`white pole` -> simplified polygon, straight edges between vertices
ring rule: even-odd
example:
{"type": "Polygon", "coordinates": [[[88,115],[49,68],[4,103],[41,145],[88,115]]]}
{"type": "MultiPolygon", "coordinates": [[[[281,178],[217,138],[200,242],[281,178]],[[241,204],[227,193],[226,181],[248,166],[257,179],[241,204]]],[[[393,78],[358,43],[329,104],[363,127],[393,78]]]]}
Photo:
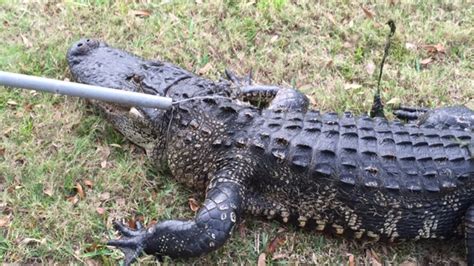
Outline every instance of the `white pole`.
{"type": "Polygon", "coordinates": [[[72,82],[63,81],[8,72],[0,71],[0,85],[19,88],[35,90],[67,95],[91,99],[122,104],[130,106],[138,106],[165,109],[169,109],[173,103],[171,98],[141,93],[108,88],[72,82]]]}

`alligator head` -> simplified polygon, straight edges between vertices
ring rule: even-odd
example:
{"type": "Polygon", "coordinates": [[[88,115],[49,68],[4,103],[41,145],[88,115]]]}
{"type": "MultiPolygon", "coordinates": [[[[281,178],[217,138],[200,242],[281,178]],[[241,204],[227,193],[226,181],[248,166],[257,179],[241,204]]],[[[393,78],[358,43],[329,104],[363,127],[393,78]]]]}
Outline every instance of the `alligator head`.
{"type": "MultiPolygon", "coordinates": [[[[116,89],[160,95],[165,95],[166,81],[166,76],[160,76],[160,69],[164,63],[147,61],[118,49],[112,48],[100,41],[89,39],[82,39],[71,46],[67,53],[67,59],[72,76],[77,82],[116,89]],[[156,71],[149,71],[152,67],[156,71]],[[152,87],[146,84],[155,84],[152,87]]],[[[113,126],[127,138],[139,146],[145,149],[149,156],[161,156],[165,140],[164,133],[167,124],[166,111],[150,108],[134,107],[130,108],[117,104],[91,100],[91,104],[102,112],[113,126]]],[[[158,163],[163,158],[156,158],[158,163]]]]}

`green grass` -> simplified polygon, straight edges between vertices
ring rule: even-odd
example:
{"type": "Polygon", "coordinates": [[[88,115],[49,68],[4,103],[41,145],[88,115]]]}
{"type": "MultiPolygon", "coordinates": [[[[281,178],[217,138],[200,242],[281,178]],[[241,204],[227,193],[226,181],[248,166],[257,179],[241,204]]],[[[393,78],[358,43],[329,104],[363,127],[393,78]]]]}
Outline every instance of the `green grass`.
{"type": "MultiPolygon", "coordinates": [[[[319,4],[312,1],[263,0],[256,3],[227,0],[219,1],[166,1],[162,3],[129,3],[98,0],[42,4],[19,4],[0,0],[0,70],[64,79],[70,77],[65,59],[66,50],[72,42],[84,36],[103,39],[109,43],[147,58],[157,58],[170,61],[192,71],[197,71],[210,64],[207,76],[217,79],[227,67],[242,74],[252,69],[257,83],[293,85],[310,95],[316,109],[340,111],[351,110],[358,114],[367,113],[370,109],[378,68],[372,73],[367,71],[367,64],[378,65],[382,57],[384,41],[388,30],[384,23],[391,18],[397,22],[397,29],[382,80],[382,95],[385,102],[398,97],[405,105],[441,106],[451,104],[471,104],[474,97],[473,76],[474,11],[467,2],[433,4],[429,1],[397,1],[392,7],[386,0],[377,4],[363,3],[376,14],[373,19],[367,18],[359,4],[348,1],[325,1],[319,4]],[[433,55],[434,61],[425,68],[420,63],[431,55],[420,45],[441,43],[446,49],[446,54],[433,55]],[[133,16],[135,10],[149,10],[153,14],[144,18],[133,16]],[[359,84],[360,88],[346,89],[348,84],[359,84]],[[406,48],[412,43],[417,49],[406,48]]],[[[106,240],[117,236],[111,225],[113,219],[141,217],[147,222],[193,215],[187,206],[188,197],[202,198],[202,191],[195,195],[169,178],[155,173],[142,151],[127,142],[79,99],[0,88],[0,221],[8,218],[8,223],[0,228],[0,261],[14,263],[89,263],[116,264],[122,257],[121,253],[102,245],[106,240]],[[74,204],[78,182],[85,192],[85,197],[74,204]],[[98,208],[105,212],[99,215],[98,208]]],[[[273,263],[348,264],[348,254],[354,254],[357,264],[370,264],[366,251],[371,248],[385,263],[415,262],[420,264],[435,263],[446,264],[462,262],[464,254],[462,241],[421,242],[390,245],[363,243],[288,228],[283,234],[287,241],[275,252],[283,256],[273,263]]],[[[179,262],[200,264],[229,263],[255,264],[259,255],[283,225],[247,217],[241,228],[222,249],[205,257],[179,262]]],[[[147,262],[154,262],[153,256],[140,259],[147,262]]]]}

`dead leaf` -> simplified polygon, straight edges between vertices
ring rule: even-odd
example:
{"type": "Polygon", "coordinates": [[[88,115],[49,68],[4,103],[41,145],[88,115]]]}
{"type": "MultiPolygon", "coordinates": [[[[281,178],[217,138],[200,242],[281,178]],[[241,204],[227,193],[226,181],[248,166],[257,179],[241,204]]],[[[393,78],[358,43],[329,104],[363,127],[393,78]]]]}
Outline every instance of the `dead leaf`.
{"type": "Polygon", "coordinates": [[[122,146],[118,144],[114,143],[110,144],[111,147],[120,148],[122,148],[122,146]]]}
{"type": "Polygon", "coordinates": [[[96,210],[99,215],[103,215],[105,213],[105,209],[101,207],[97,207],[96,210]]]}
{"type": "Polygon", "coordinates": [[[279,254],[275,254],[272,256],[272,260],[276,260],[285,259],[289,258],[289,255],[284,253],[277,253],[279,254]]]}
{"type": "Polygon", "coordinates": [[[352,46],[352,44],[351,43],[346,41],[346,42],[343,43],[343,47],[347,49],[351,48],[352,46]]]}
{"type": "Polygon", "coordinates": [[[426,45],[420,46],[424,49],[429,53],[433,54],[442,53],[444,54],[446,51],[445,47],[441,44],[437,44],[435,45],[426,45]]]}
{"type": "Polygon", "coordinates": [[[375,65],[375,64],[371,61],[367,63],[365,67],[366,71],[369,75],[372,75],[375,71],[376,66],[375,65]]]}
{"type": "Polygon", "coordinates": [[[261,253],[258,258],[257,266],[265,266],[266,264],[266,255],[265,253],[261,253]]]}
{"type": "Polygon", "coordinates": [[[353,266],[357,265],[355,263],[355,258],[353,254],[348,253],[347,256],[349,257],[348,262],[349,266],[353,266]]]}
{"type": "Polygon", "coordinates": [[[107,166],[107,160],[104,160],[100,163],[101,167],[102,168],[106,168],[107,166]]]}
{"type": "Polygon", "coordinates": [[[54,196],[53,195],[53,191],[52,189],[49,185],[45,187],[44,186],[43,193],[50,197],[54,196]]]}
{"type": "Polygon", "coordinates": [[[387,105],[398,106],[401,104],[401,99],[397,97],[395,97],[391,99],[386,103],[387,105]]]}
{"type": "Polygon", "coordinates": [[[110,193],[108,192],[103,192],[105,193],[101,193],[99,196],[100,200],[105,201],[110,199],[110,193]]]}
{"type": "Polygon", "coordinates": [[[21,240],[20,244],[25,245],[31,244],[33,243],[40,244],[44,244],[46,241],[46,239],[41,239],[29,238],[25,238],[21,240]]]}
{"type": "Polygon", "coordinates": [[[367,18],[372,19],[374,18],[375,14],[374,12],[367,8],[362,5],[359,6],[362,8],[362,9],[364,13],[367,18]]]}
{"type": "Polygon", "coordinates": [[[16,106],[19,104],[15,101],[13,100],[9,100],[8,99],[7,104],[12,106],[16,106]]]}
{"type": "Polygon", "coordinates": [[[278,236],[274,237],[267,247],[265,252],[271,254],[275,252],[278,247],[284,244],[286,240],[284,237],[277,235],[278,236]]]}
{"type": "Polygon", "coordinates": [[[344,87],[345,90],[349,90],[358,89],[362,87],[362,85],[356,83],[352,83],[350,84],[345,84],[344,87]]]}
{"type": "Polygon", "coordinates": [[[152,12],[148,10],[135,10],[131,11],[132,12],[130,13],[134,16],[143,18],[148,17],[152,14],[152,12]]]}
{"type": "Polygon", "coordinates": [[[329,13],[325,13],[325,17],[333,24],[335,25],[337,24],[333,16],[331,16],[333,15],[329,13]]]}
{"type": "Polygon", "coordinates": [[[417,49],[417,45],[412,43],[407,42],[406,44],[405,42],[405,48],[409,50],[416,51],[417,49]]]}
{"type": "Polygon", "coordinates": [[[20,34],[20,38],[21,37],[23,42],[25,46],[25,47],[30,48],[32,47],[32,44],[31,43],[24,35],[20,34]]]}
{"type": "Polygon", "coordinates": [[[8,227],[10,224],[10,217],[8,216],[3,216],[5,217],[0,217],[0,227],[8,227]]]}
{"type": "Polygon", "coordinates": [[[2,147],[0,147],[0,156],[3,157],[5,153],[6,149],[2,147]]]}
{"type": "Polygon", "coordinates": [[[194,198],[190,198],[189,197],[188,202],[190,208],[193,212],[197,212],[199,210],[200,206],[199,202],[195,199],[194,198]]]}
{"type": "Polygon", "coordinates": [[[136,222],[138,221],[133,218],[132,218],[128,220],[127,223],[129,228],[135,230],[136,228],[136,222]]]}
{"type": "Polygon", "coordinates": [[[398,265],[401,266],[416,266],[419,264],[415,261],[412,261],[409,260],[405,261],[398,265]]]}
{"type": "Polygon", "coordinates": [[[93,182],[91,180],[87,179],[86,180],[85,178],[84,183],[88,188],[92,188],[93,186],[93,182]]]}
{"type": "Polygon", "coordinates": [[[368,259],[370,263],[370,265],[375,266],[382,266],[379,256],[377,255],[373,249],[367,249],[366,252],[366,256],[368,259]]]}
{"type": "Polygon", "coordinates": [[[207,74],[212,67],[211,63],[207,63],[206,65],[201,68],[197,71],[199,75],[203,75],[207,74]]]}
{"type": "Polygon", "coordinates": [[[273,43],[277,41],[279,37],[278,35],[276,35],[272,36],[272,38],[270,39],[270,43],[273,43]]]}
{"type": "Polygon", "coordinates": [[[80,199],[84,199],[85,197],[85,193],[81,184],[80,183],[76,183],[75,190],[76,188],[77,195],[78,195],[80,199]]]}
{"type": "Polygon", "coordinates": [[[78,203],[79,199],[77,195],[73,195],[75,196],[69,197],[67,198],[67,202],[68,201],[74,205],[76,205],[78,203]]]}
{"type": "Polygon", "coordinates": [[[433,62],[433,60],[430,56],[430,58],[427,58],[420,61],[420,64],[425,67],[429,64],[433,62]]]}
{"type": "Polygon", "coordinates": [[[325,65],[326,68],[331,68],[333,65],[333,60],[331,59],[327,61],[325,65]]]}
{"type": "Polygon", "coordinates": [[[247,232],[246,228],[247,229],[243,220],[239,225],[239,234],[241,238],[245,238],[246,236],[246,230],[247,232]]]}

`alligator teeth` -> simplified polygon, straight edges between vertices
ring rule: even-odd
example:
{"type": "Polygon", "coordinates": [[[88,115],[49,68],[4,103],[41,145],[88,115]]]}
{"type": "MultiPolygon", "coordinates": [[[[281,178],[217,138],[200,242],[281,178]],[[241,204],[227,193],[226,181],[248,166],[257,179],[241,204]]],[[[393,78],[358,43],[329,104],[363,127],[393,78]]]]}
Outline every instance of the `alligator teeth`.
{"type": "Polygon", "coordinates": [[[143,116],[140,111],[138,111],[135,107],[131,107],[129,111],[129,113],[133,115],[134,116],[138,117],[143,118],[143,116]]]}

